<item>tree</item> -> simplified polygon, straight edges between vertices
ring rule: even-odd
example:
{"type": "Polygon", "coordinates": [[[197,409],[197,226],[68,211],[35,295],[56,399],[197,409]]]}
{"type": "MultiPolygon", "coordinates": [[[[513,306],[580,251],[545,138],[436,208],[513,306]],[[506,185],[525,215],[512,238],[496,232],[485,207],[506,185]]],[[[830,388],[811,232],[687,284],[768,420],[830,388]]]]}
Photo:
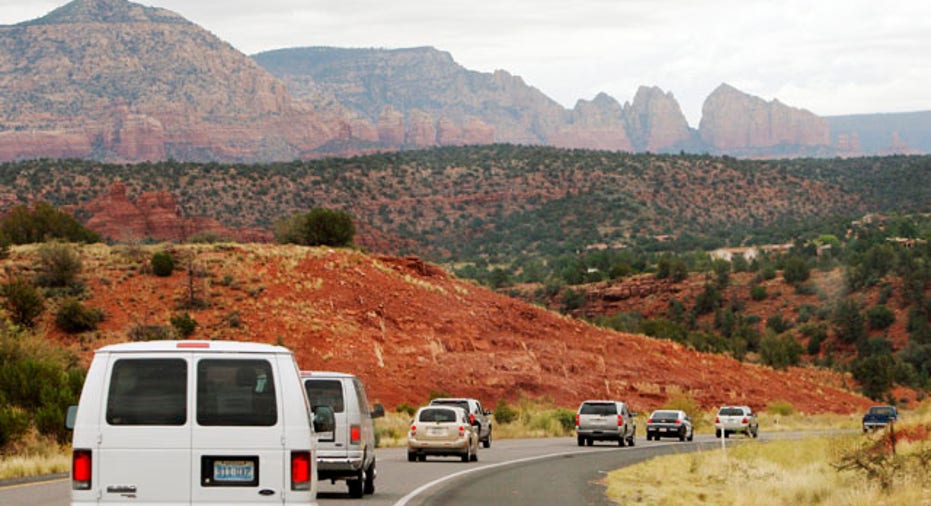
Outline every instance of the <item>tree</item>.
{"type": "Polygon", "coordinates": [[[895,372],[895,361],[892,355],[888,353],[883,353],[855,359],[851,365],[851,372],[854,378],[861,383],[864,395],[875,400],[881,400],[891,390],[895,372]]]}
{"type": "Polygon", "coordinates": [[[805,258],[799,255],[792,255],[786,259],[783,271],[783,277],[786,282],[793,285],[797,285],[806,281],[810,278],[810,269],[805,258]]]}
{"type": "Polygon", "coordinates": [[[885,329],[892,325],[895,321],[895,314],[884,305],[877,305],[867,310],[867,318],[870,329],[879,330],[885,329]]]}
{"type": "Polygon", "coordinates": [[[351,215],[345,211],[320,208],[315,208],[305,215],[298,215],[278,222],[275,226],[276,239],[281,243],[292,243],[310,246],[321,246],[344,247],[352,245],[356,231],[351,215]]]}
{"type": "Polygon", "coordinates": [[[0,222],[0,235],[13,244],[30,244],[55,239],[71,242],[91,243],[101,241],[100,235],[86,228],[70,215],[55,208],[51,204],[44,202],[37,202],[31,209],[25,205],[19,205],[12,208],[0,222]]]}
{"type": "Polygon", "coordinates": [[[778,336],[769,332],[762,340],[760,344],[760,350],[762,359],[764,363],[776,369],[785,369],[791,366],[798,365],[801,354],[803,350],[801,345],[797,342],[791,334],[786,334],[782,336],[778,336]]]}
{"type": "Polygon", "coordinates": [[[0,290],[5,298],[4,304],[10,315],[11,320],[15,323],[27,327],[34,327],[36,318],[41,315],[44,309],[44,300],[36,286],[26,278],[16,277],[1,286],[0,290]]]}
{"type": "Polygon", "coordinates": [[[841,341],[851,344],[856,342],[866,336],[865,319],[861,313],[858,305],[853,299],[847,298],[838,305],[832,316],[832,321],[834,328],[836,334],[841,341]]]}
{"type": "Polygon", "coordinates": [[[175,266],[173,258],[169,252],[165,251],[160,251],[155,253],[154,253],[151,259],[152,273],[159,277],[167,277],[171,276],[175,266]]]}

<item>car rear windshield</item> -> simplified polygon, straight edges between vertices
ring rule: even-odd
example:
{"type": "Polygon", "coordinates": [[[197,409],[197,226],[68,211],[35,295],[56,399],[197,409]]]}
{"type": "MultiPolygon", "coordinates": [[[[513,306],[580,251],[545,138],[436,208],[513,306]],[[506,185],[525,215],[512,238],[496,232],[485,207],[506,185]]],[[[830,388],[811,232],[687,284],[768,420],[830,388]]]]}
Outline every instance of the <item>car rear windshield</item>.
{"type": "Polygon", "coordinates": [[[728,416],[740,416],[745,414],[743,410],[739,408],[723,408],[719,411],[719,415],[728,416]]]}
{"type": "Polygon", "coordinates": [[[456,414],[453,410],[440,408],[428,408],[420,412],[419,421],[424,422],[456,422],[457,420],[456,414]]]}
{"type": "Polygon", "coordinates": [[[617,415],[617,410],[615,403],[583,403],[580,410],[580,414],[585,415],[617,415]]]}
{"type": "Polygon", "coordinates": [[[265,360],[239,359],[203,359],[197,365],[197,423],[203,426],[271,426],[277,424],[277,403],[271,364],[265,360]]]}
{"type": "Polygon", "coordinates": [[[883,416],[891,416],[895,415],[895,410],[891,407],[872,407],[869,411],[871,414],[883,416]]]}
{"type": "Polygon", "coordinates": [[[433,405],[447,405],[462,408],[467,414],[469,411],[469,405],[468,401],[462,400],[434,400],[430,402],[433,405]]]}
{"type": "Polygon", "coordinates": [[[678,412],[670,411],[657,411],[652,414],[651,418],[654,421],[674,421],[678,419],[678,412]]]}
{"type": "Polygon", "coordinates": [[[111,425],[184,425],[187,420],[187,362],[182,359],[120,359],[115,362],[112,370],[107,401],[106,422],[111,425]]]}
{"type": "Polygon", "coordinates": [[[345,409],[342,382],[338,380],[309,379],[305,381],[305,387],[310,405],[314,408],[321,406],[330,406],[335,413],[343,413],[345,409]]]}

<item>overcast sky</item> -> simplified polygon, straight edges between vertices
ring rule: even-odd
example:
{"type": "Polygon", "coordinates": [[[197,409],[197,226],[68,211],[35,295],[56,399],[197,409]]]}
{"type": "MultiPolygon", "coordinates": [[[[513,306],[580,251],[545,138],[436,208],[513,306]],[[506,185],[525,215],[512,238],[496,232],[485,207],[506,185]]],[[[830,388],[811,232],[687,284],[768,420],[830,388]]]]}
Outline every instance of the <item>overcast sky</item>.
{"type": "MultiPolygon", "coordinates": [[[[472,0],[467,2],[432,0],[144,0],[137,3],[171,9],[249,54],[285,47],[318,46],[393,48],[428,46],[450,52],[455,60],[468,69],[487,72],[503,68],[567,107],[604,91],[622,103],[631,100],[640,85],[657,86],[675,95],[692,127],[698,127],[703,101],[722,81],[767,100],[773,99],[823,115],[931,110],[931,2],[924,0],[561,0],[472,0]]],[[[13,24],[41,16],[63,4],[64,0],[0,0],[0,24],[13,24]]]]}

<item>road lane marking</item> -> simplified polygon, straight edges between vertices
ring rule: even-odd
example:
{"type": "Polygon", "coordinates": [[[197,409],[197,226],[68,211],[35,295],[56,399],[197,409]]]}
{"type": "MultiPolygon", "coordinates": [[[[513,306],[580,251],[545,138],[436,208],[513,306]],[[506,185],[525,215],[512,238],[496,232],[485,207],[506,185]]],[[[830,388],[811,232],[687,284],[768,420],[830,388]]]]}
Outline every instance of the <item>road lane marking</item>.
{"type": "Polygon", "coordinates": [[[605,449],[593,450],[554,453],[506,461],[463,470],[434,480],[419,487],[397,501],[393,506],[405,506],[412,500],[425,491],[447,481],[472,473],[505,466],[565,456],[604,453],[605,449]]]}
{"type": "Polygon", "coordinates": [[[30,481],[23,483],[19,483],[7,485],[0,485],[0,490],[10,490],[14,489],[47,484],[61,482],[70,480],[67,478],[58,478],[60,479],[30,481]]]}

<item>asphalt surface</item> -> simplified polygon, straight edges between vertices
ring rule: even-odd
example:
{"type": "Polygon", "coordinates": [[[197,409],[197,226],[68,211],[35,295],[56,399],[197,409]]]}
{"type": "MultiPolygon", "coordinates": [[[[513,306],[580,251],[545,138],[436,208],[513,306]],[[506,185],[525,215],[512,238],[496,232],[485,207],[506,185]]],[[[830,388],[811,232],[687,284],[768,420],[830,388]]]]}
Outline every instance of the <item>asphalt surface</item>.
{"type": "MultiPolygon", "coordinates": [[[[574,438],[560,438],[513,440],[495,440],[490,449],[480,448],[478,462],[463,463],[457,458],[431,457],[425,462],[407,462],[405,448],[378,449],[376,493],[364,499],[364,503],[373,506],[465,505],[490,504],[564,504],[597,505],[611,504],[604,495],[605,487],[599,483],[609,471],[661,455],[721,447],[721,441],[709,435],[697,435],[691,444],[669,439],[647,442],[643,436],[638,436],[636,447],[621,447],[606,442],[590,447],[578,447],[574,438]]],[[[66,506],[70,500],[70,481],[65,477],[40,482],[0,484],[0,506],[66,506]]],[[[320,482],[317,502],[322,506],[355,504],[349,497],[344,482],[320,482]]],[[[747,440],[737,435],[727,441],[728,446],[747,440]]],[[[761,440],[773,437],[761,432],[761,440]]]]}

